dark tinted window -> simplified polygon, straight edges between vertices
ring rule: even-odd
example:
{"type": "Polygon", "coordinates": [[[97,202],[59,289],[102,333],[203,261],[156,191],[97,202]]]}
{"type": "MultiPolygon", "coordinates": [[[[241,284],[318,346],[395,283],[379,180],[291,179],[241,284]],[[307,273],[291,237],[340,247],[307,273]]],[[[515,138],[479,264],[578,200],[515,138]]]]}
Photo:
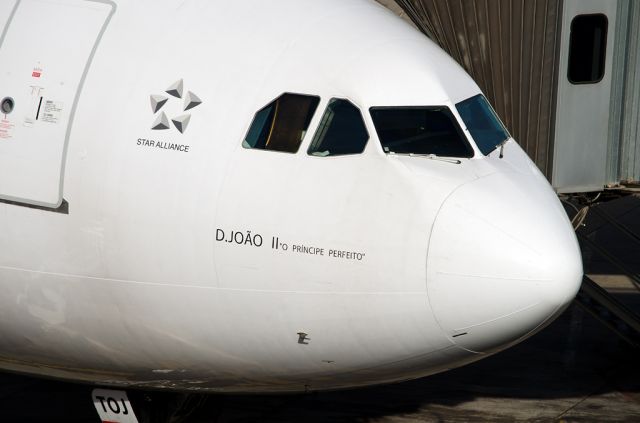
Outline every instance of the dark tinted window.
{"type": "Polygon", "coordinates": [[[480,94],[456,104],[456,107],[462,119],[481,152],[486,155],[493,151],[499,144],[509,138],[509,134],[504,127],[484,96],[480,94]]]}
{"type": "Polygon", "coordinates": [[[347,100],[339,99],[332,99],[329,103],[310,147],[308,153],[317,156],[328,156],[354,154],[358,154],[363,152],[369,137],[360,110],[347,100]]]}
{"type": "Polygon", "coordinates": [[[243,143],[244,148],[251,148],[296,153],[305,135],[311,120],[319,102],[319,97],[295,94],[284,94],[257,112],[243,143]]]}
{"type": "Polygon", "coordinates": [[[569,52],[568,75],[569,81],[575,84],[586,83],[597,83],[603,78],[605,67],[606,44],[607,28],[608,23],[606,16],[601,14],[596,14],[592,15],[580,15],[575,17],[572,22],[571,27],[569,52]]]}
{"type": "Polygon", "coordinates": [[[439,107],[404,107],[374,108],[370,109],[374,124],[385,153],[410,154],[433,154],[438,156],[455,157],[473,157],[473,151],[463,134],[450,110],[444,106],[439,107]]]}

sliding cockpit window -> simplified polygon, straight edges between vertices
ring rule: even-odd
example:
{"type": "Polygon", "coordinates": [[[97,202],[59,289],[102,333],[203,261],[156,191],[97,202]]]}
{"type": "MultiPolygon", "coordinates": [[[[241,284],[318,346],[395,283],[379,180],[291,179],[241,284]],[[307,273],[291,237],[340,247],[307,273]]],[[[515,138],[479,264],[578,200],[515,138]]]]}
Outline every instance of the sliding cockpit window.
{"type": "Polygon", "coordinates": [[[360,111],[357,107],[347,100],[334,98],[330,100],[308,151],[308,154],[321,157],[342,155],[359,154],[363,152],[369,137],[367,130],[360,111]]]}
{"type": "Polygon", "coordinates": [[[511,137],[488,102],[483,95],[476,95],[455,105],[463,121],[481,152],[485,155],[489,154],[505,141],[511,137]]]}
{"type": "Polygon", "coordinates": [[[377,133],[385,153],[392,154],[432,155],[444,157],[469,158],[473,156],[474,152],[465,137],[450,109],[444,105],[435,107],[372,107],[370,111],[377,133]]]}
{"type": "Polygon", "coordinates": [[[279,97],[257,112],[243,142],[243,147],[251,149],[258,149],[293,153],[297,152],[319,103],[319,97],[287,93],[279,97]]]}

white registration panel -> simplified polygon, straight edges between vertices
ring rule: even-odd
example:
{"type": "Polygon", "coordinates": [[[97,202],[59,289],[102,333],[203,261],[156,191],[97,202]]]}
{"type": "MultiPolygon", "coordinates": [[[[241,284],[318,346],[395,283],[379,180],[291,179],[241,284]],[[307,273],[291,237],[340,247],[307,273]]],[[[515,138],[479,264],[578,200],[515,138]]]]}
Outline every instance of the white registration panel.
{"type": "Polygon", "coordinates": [[[93,403],[103,423],[139,423],[134,413],[125,391],[98,389],[94,389],[92,392],[93,403]]]}

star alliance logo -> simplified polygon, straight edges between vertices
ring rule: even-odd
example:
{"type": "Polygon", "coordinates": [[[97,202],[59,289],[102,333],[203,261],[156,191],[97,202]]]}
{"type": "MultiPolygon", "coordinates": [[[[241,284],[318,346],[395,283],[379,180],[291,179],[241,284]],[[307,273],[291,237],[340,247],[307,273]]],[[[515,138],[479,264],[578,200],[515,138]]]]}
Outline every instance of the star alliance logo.
{"type": "MultiPolygon", "coordinates": [[[[152,130],[165,130],[170,129],[170,122],[168,117],[163,108],[171,98],[164,95],[151,95],[150,98],[152,112],[157,115],[151,127],[152,130]]],[[[165,92],[175,99],[183,100],[183,104],[181,108],[182,112],[186,112],[202,104],[202,100],[197,95],[190,91],[183,97],[183,88],[184,86],[182,78],[169,87],[165,92]]],[[[171,118],[171,122],[180,133],[184,134],[188,126],[191,116],[190,112],[185,114],[181,114],[175,117],[171,118]]]]}

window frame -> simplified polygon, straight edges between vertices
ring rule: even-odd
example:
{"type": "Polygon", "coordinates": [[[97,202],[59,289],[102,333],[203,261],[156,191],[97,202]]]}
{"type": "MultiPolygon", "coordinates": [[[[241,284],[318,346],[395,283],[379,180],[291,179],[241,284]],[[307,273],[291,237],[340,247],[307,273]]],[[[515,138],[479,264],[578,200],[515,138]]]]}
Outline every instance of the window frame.
{"type": "Polygon", "coordinates": [[[499,145],[505,143],[513,138],[506,125],[502,120],[490,102],[482,92],[462,100],[454,104],[455,110],[464,126],[464,130],[468,133],[468,137],[473,141],[473,144],[483,156],[487,157],[497,149],[499,145]],[[496,121],[504,131],[506,135],[506,138],[492,148],[486,155],[474,137],[469,126],[458,109],[458,105],[464,102],[474,99],[479,97],[483,98],[491,111],[496,121]]]}
{"type": "Polygon", "coordinates": [[[313,129],[313,122],[315,118],[319,107],[322,103],[322,99],[320,95],[287,91],[286,91],[278,95],[255,111],[248,126],[245,131],[245,134],[240,144],[243,150],[264,151],[275,153],[291,154],[296,155],[300,150],[300,148],[307,138],[311,129],[313,129]],[[316,99],[316,105],[304,135],[297,146],[296,151],[286,151],[273,149],[259,148],[244,145],[259,113],[267,107],[285,95],[289,95],[309,97],[316,99]]]}
{"type": "Polygon", "coordinates": [[[344,157],[364,154],[371,138],[371,135],[361,107],[346,97],[331,97],[326,104],[315,131],[307,149],[307,155],[311,157],[322,158],[324,159],[332,157],[344,157]],[[319,135],[319,131],[322,130],[321,126],[329,107],[334,100],[346,101],[354,107],[358,111],[364,130],[367,135],[367,138],[364,144],[362,151],[356,153],[334,154],[330,154],[326,156],[316,155],[311,151],[317,136],[319,135]]]}
{"type": "Polygon", "coordinates": [[[569,29],[569,35],[567,56],[567,80],[573,85],[586,85],[597,84],[603,80],[606,74],[607,57],[607,50],[609,27],[609,20],[607,15],[603,13],[585,13],[576,15],[572,18],[569,29]],[[597,17],[595,16],[603,17],[605,26],[603,41],[602,64],[601,68],[602,72],[600,76],[597,80],[579,81],[574,81],[571,77],[571,58],[573,42],[572,44],[574,33],[574,26],[576,19],[586,17],[597,17]]]}
{"type": "Polygon", "coordinates": [[[417,106],[413,106],[375,106],[369,107],[369,113],[379,144],[380,149],[385,156],[393,155],[394,153],[384,151],[384,147],[376,126],[372,111],[375,110],[402,109],[436,110],[447,109],[448,112],[454,124],[455,129],[465,145],[469,148],[471,155],[467,157],[447,156],[437,156],[440,157],[463,159],[472,159],[477,155],[475,142],[471,143],[464,131],[457,116],[456,117],[457,110],[454,110],[447,105],[439,105],[417,106]]]}

